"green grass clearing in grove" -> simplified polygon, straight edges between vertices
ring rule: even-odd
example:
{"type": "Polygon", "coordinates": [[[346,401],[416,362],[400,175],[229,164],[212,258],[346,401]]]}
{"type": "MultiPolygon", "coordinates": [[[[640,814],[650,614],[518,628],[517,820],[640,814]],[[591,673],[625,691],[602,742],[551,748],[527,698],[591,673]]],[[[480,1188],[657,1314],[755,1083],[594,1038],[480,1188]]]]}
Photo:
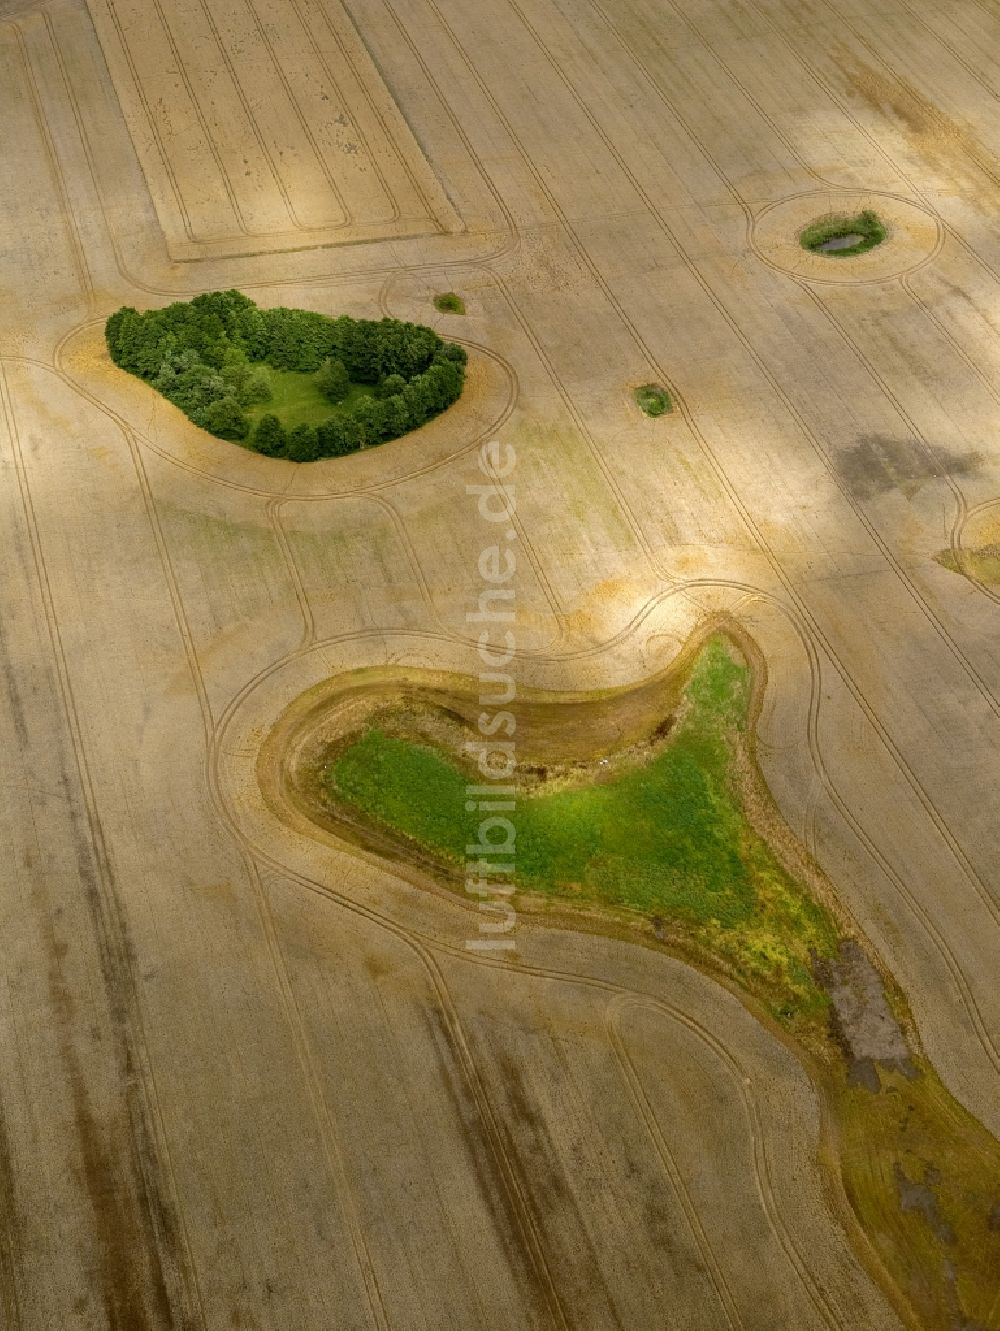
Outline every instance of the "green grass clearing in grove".
{"type": "MultiPolygon", "coordinates": [[[[720,637],[704,647],[690,676],[670,743],[646,762],[600,782],[548,792],[544,786],[522,794],[515,812],[517,885],[521,890],[658,917],[674,935],[715,958],[768,1002],[777,1016],[793,1023],[826,1014],[826,998],[812,975],[811,955],[829,955],[836,947],[836,929],[826,914],[782,867],[769,847],[750,827],[735,792],[732,773],[737,735],[746,725],[750,695],[750,673],[720,637]]],[[[463,862],[467,845],[475,841],[480,813],[465,811],[468,774],[452,758],[422,742],[396,737],[373,727],[338,754],[326,774],[331,795],[452,865],[463,862]]]]}
{"type": "Polygon", "coordinates": [[[255,404],[246,409],[246,415],[252,424],[268,413],[275,414],[287,430],[299,424],[318,425],[339,413],[354,406],[363,397],[372,396],[374,390],[371,385],[352,384],[344,401],[335,405],[321,393],[312,374],[291,370],[278,370],[265,366],[272,393],[271,401],[255,404]]]}

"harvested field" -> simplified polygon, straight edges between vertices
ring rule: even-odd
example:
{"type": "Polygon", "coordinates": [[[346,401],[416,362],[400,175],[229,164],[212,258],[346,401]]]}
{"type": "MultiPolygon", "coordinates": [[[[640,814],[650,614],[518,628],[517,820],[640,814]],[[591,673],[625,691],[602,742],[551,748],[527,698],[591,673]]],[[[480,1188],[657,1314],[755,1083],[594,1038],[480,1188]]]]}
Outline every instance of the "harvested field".
{"type": "Polygon", "coordinates": [[[1000,774],[997,128],[999,12],[984,0],[893,0],[863,9],[834,0],[377,0],[0,0],[0,511],[6,556],[0,581],[0,754],[4,951],[0,1020],[0,1323],[14,1331],[417,1331],[771,1331],[1000,1328],[1000,1281],[989,1265],[998,1235],[1000,827],[990,795],[1000,774]],[[483,625],[514,636],[508,668],[519,693],[588,699],[595,763],[649,716],[642,701],[715,623],[733,625],[758,681],[748,819],[790,872],[811,872],[863,951],[827,958],[835,1043],[806,1049],[729,975],[683,948],[660,916],[628,928],[593,912],[524,904],[506,949],[485,947],[476,903],[408,856],[277,806],[258,776],[269,735],[348,679],[477,677],[483,625]],[[298,465],[213,439],[108,359],[101,328],[119,305],[144,309],[235,286],[261,304],[426,323],[470,353],[462,400],[418,431],[351,456],[298,465]],[[798,241],[810,222],[872,210],[887,238],[864,254],[816,255],[798,241]],[[504,550],[511,554],[509,622],[482,616],[504,550]],[[649,417],[635,403],[637,386],[662,389],[671,410],[649,417]],[[492,523],[482,497],[511,486],[517,506],[492,523]]]}

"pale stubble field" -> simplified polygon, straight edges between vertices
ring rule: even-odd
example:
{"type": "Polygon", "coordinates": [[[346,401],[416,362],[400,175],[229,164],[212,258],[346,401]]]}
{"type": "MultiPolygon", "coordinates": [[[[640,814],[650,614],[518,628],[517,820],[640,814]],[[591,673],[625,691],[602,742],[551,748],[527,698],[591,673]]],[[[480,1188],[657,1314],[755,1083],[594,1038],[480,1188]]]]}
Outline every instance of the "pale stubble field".
{"type": "Polygon", "coordinates": [[[758,757],[781,811],[907,994],[924,1049],[952,1093],[994,1133],[1000,1131],[996,776],[1000,706],[995,590],[942,567],[998,496],[996,65],[1000,15],[990,3],[642,0],[255,0],[242,3],[0,3],[0,287],[0,500],[5,547],[0,604],[4,984],[0,988],[0,1306],[11,1329],[399,1329],[889,1328],[904,1325],[837,1185],[820,1099],[792,1049],[729,991],[659,948],[521,920],[516,954],[504,963],[466,951],[475,911],[376,859],[277,819],[257,786],[257,755],[270,727],[300,694],[342,671],[383,665],[476,673],[467,612],[478,592],[483,525],[470,496],[481,444],[497,436],[516,447],[519,680],[559,691],[626,685],[662,670],[707,616],[728,614],[755,639],[767,664],[758,757]],[[364,454],[296,468],[209,437],[107,360],[102,320],[123,302],[142,308],[232,285],[263,303],[426,321],[470,349],[469,387],[458,406],[418,433],[364,454]],[[893,226],[872,262],[813,259],[794,245],[795,227],[832,208],[872,202],[893,226]],[[655,422],[637,412],[630,389],[651,380],[668,385],[677,407],[655,422]],[[433,294],[462,292],[466,316],[437,313],[433,294]]]}

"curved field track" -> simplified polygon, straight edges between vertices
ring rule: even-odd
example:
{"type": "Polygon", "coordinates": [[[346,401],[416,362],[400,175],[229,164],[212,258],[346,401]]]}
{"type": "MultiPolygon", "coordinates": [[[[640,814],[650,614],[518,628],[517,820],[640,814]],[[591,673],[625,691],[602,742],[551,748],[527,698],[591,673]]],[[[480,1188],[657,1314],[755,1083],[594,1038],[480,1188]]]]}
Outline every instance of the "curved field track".
{"type": "MultiPolygon", "coordinates": [[[[994,520],[1000,495],[999,9],[987,0],[890,0],[866,7],[828,0],[0,0],[0,788],[0,921],[0,1326],[18,1331],[862,1331],[895,1331],[918,1324],[873,1257],[837,1179],[821,1098],[782,1034],[649,935],[632,942],[525,917],[508,952],[483,948],[476,906],[373,855],[274,818],[255,779],[261,742],[290,703],[338,673],[376,668],[477,674],[482,550],[498,541],[516,553],[513,674],[524,687],[582,693],[654,677],[712,615],[736,619],[760,647],[766,674],[756,756],[782,814],[907,997],[920,1049],[964,1108],[1000,1135],[1000,818],[1000,674],[994,520]],[[425,430],[364,454],[300,467],[209,438],[105,357],[99,330],[108,313],[236,286],[263,303],[425,321],[470,349],[469,390],[425,430]],[[883,214],[890,236],[871,254],[829,261],[795,250],[796,227],[863,204],[883,214]],[[515,448],[516,514],[491,526],[466,488],[491,480],[480,448],[494,437],[515,448]],[[674,410],[652,421],[632,398],[648,382],[667,388],[674,410]],[[438,313],[433,296],[453,290],[467,314],[438,313]]],[[[981,1327],[1000,1328],[999,1282],[981,1327]]]]}

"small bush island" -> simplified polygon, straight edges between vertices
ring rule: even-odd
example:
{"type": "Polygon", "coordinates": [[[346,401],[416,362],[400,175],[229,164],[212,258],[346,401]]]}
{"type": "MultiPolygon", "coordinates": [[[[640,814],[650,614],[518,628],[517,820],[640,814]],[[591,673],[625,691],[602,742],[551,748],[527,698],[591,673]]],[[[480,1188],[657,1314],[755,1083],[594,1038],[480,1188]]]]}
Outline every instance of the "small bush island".
{"type": "Polygon", "coordinates": [[[634,393],[635,400],[640,408],[646,415],[655,418],[673,409],[670,395],[666,389],[657,384],[645,384],[636,389],[634,393]]]}
{"type": "Polygon", "coordinates": [[[462,392],[467,357],[463,347],[443,341],[431,328],[388,318],[374,321],[286,308],[262,309],[242,293],[234,290],[202,294],[189,301],[143,312],[124,306],[106,321],[105,337],[113,363],[149,383],[198,425],[218,437],[239,442],[265,455],[303,461],[345,454],[395,438],[421,426],[455,402],[462,392]],[[283,401],[297,398],[295,420],[282,419],[283,401]]]}
{"type": "Polygon", "coordinates": [[[454,292],[446,292],[435,295],[433,303],[440,312],[464,315],[466,311],[465,303],[461,296],[454,292]]]}
{"type": "Polygon", "coordinates": [[[866,252],[882,243],[888,235],[885,225],[873,210],[865,209],[853,217],[845,215],[832,215],[819,219],[808,226],[799,234],[799,241],[803,248],[833,257],[849,257],[866,252]],[[835,248],[823,249],[832,242],[839,242],[853,238],[853,243],[835,248]]]}

